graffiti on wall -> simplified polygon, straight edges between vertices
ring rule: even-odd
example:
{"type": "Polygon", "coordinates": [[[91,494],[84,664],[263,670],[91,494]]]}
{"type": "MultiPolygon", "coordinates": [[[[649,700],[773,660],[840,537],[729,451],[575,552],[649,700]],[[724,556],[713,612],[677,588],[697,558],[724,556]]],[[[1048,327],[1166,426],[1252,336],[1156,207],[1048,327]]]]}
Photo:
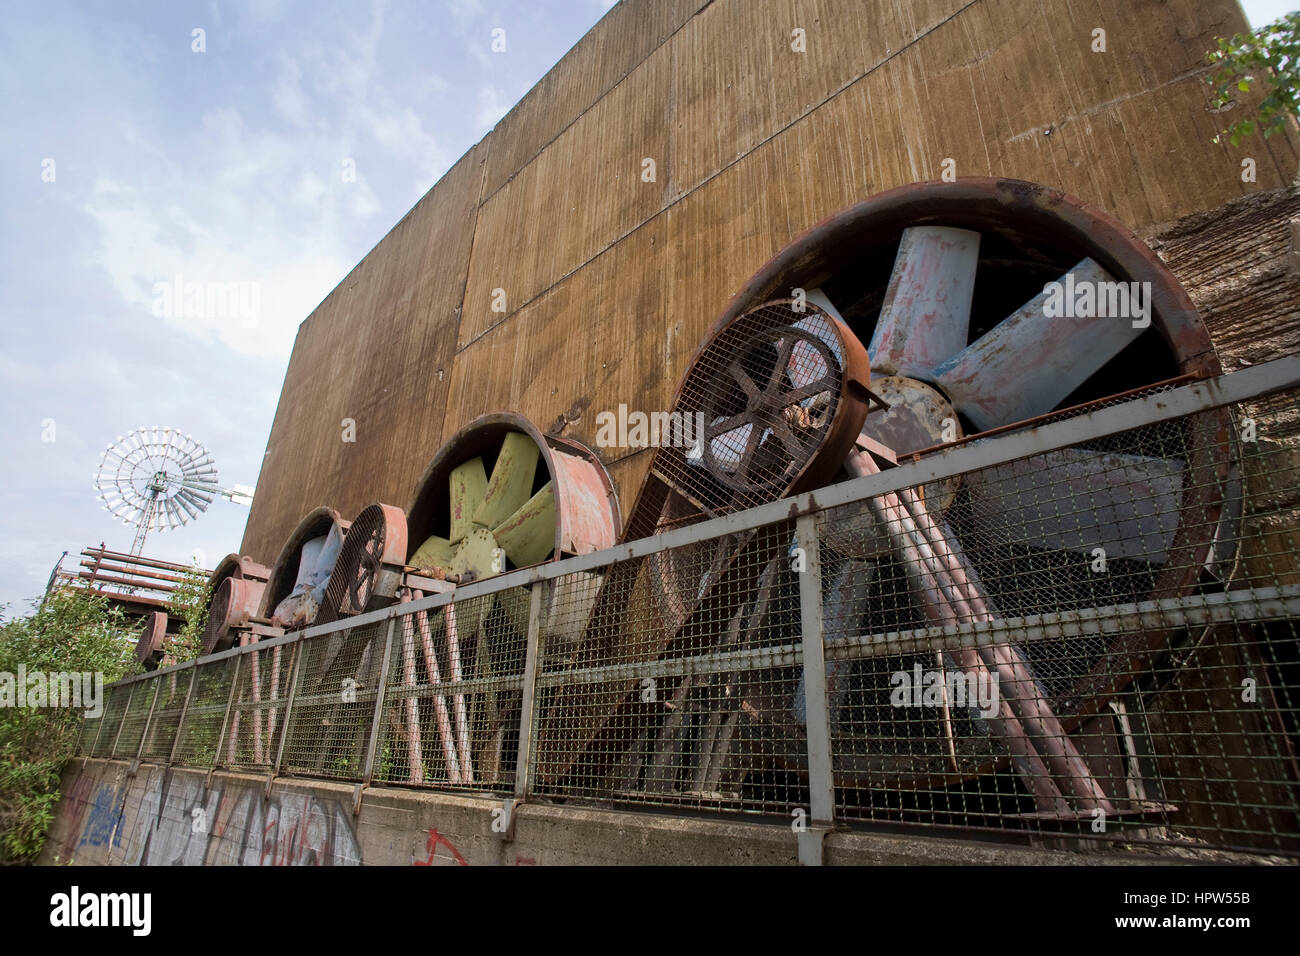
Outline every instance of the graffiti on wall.
{"type": "Polygon", "coordinates": [[[308,793],[286,792],[265,799],[260,788],[220,783],[208,789],[200,776],[173,776],[155,769],[141,787],[137,784],[138,805],[132,806],[130,787],[100,783],[92,800],[89,795],[97,782],[85,774],[78,777],[66,796],[64,811],[71,823],[63,847],[68,858],[80,847],[106,848],[108,862],[132,865],[215,865],[289,866],[360,865],[361,852],[349,815],[339,802],[308,793]]]}
{"type": "Polygon", "coordinates": [[[416,859],[411,862],[413,866],[429,866],[452,865],[467,866],[468,862],[452,842],[435,828],[429,828],[426,848],[429,855],[423,860],[416,859]],[[445,851],[441,856],[438,852],[442,847],[445,851]]]}

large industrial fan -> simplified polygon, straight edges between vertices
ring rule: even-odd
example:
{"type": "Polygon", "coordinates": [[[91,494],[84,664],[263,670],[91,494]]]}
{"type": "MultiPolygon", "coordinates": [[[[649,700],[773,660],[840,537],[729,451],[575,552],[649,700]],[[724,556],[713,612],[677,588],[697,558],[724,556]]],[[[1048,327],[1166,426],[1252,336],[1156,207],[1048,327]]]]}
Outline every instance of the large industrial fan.
{"type": "Polygon", "coordinates": [[[202,639],[203,655],[227,649],[235,644],[243,632],[247,632],[257,620],[270,571],[247,556],[229,554],[220,562],[210,577],[207,588],[208,602],[205,627],[202,639]]]}
{"type": "Polygon", "coordinates": [[[165,611],[152,611],[144,616],[135,652],[136,659],[148,670],[153,670],[163,665],[165,654],[164,642],[167,634],[168,616],[165,611]]]}
{"type": "MultiPolygon", "coordinates": [[[[1208,337],[1185,294],[1152,253],[1120,225],[1055,191],[1019,181],[969,180],[907,187],[864,202],[816,226],[766,265],[734,300],[688,371],[673,411],[706,414],[704,454],[659,451],[629,526],[635,536],[829,482],[867,474],[935,446],[1024,425],[1219,370],[1208,337]],[[871,373],[832,383],[828,399],[880,399],[850,430],[822,443],[800,482],[797,424],[823,422],[815,409],[820,369],[854,353],[870,340],[871,373]],[[787,295],[805,295],[813,322],[833,322],[836,336],[728,336],[726,330],[775,312],[796,329],[787,295]],[[1129,311],[1079,307],[1085,287],[1118,300],[1122,282],[1129,311]],[[764,387],[783,393],[774,416],[764,387]],[[814,372],[800,370],[796,354],[813,360],[814,372]]],[[[826,515],[822,544],[825,633],[829,645],[844,637],[1181,595],[1229,566],[1235,539],[1228,418],[1212,413],[885,496],[826,515]],[[1099,547],[1109,560],[1108,574],[1090,571],[1099,547]]],[[[1118,809],[1114,781],[1099,780],[1082,754],[1078,733],[1173,637],[1167,632],[997,645],[977,652],[827,662],[838,784],[849,792],[893,789],[934,794],[1011,763],[1033,815],[1058,817],[1118,809]],[[902,715],[890,706],[890,676],[918,666],[999,675],[1004,697],[997,714],[979,715],[959,709],[902,715]]],[[[772,766],[799,773],[805,704],[797,668],[679,680],[661,693],[664,705],[644,706],[629,687],[593,694],[577,737],[543,742],[543,777],[562,790],[591,786],[716,798],[757,785],[748,771],[759,755],[772,766]]],[[[641,567],[665,622],[656,655],[742,647],[798,631],[797,581],[787,559],[793,528],[713,543],[713,555],[677,550],[641,567]]]]}
{"type": "Polygon", "coordinates": [[[307,627],[315,622],[334,563],[338,556],[350,523],[342,519],[336,511],[327,507],[319,507],[302,518],[283,546],[268,576],[264,590],[258,616],[271,621],[272,625],[289,630],[307,627]]]}
{"type": "MultiPolygon", "coordinates": [[[[482,416],[465,426],[439,450],[419,482],[406,513],[388,504],[367,505],[354,520],[325,592],[320,621],[331,620],[497,575],[513,569],[612,546],[618,538],[621,518],[612,483],[596,456],[581,443],[542,434],[521,415],[499,413],[482,416]]],[[[518,726],[518,694],[483,693],[479,698],[452,692],[459,681],[521,670],[529,604],[529,589],[520,588],[446,606],[435,614],[416,612],[394,653],[403,685],[444,684],[447,696],[405,697],[392,716],[392,732],[402,742],[400,759],[410,783],[433,779],[465,785],[495,781],[501,772],[503,749],[518,726]]],[[[543,621],[548,640],[560,645],[579,635],[598,589],[599,575],[565,577],[549,590],[543,621]]],[[[341,649],[321,678],[328,686],[347,676],[366,686],[378,657],[368,645],[341,649]]]]}

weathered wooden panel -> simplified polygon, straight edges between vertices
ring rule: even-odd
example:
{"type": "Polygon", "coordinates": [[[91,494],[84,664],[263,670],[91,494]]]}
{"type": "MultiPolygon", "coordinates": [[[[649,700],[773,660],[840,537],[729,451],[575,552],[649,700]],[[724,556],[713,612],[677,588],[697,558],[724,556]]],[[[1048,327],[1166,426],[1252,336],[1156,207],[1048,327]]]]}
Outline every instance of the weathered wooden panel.
{"type": "Polygon", "coordinates": [[[892,0],[873,4],[816,0],[783,0],[760,4],[747,0],[717,0],[691,21],[672,41],[675,78],[671,197],[680,197],[811,110],[848,83],[865,74],[951,16],[970,0],[892,0]],[[794,29],[803,29],[804,53],[793,50],[794,29]]]}
{"type": "Polygon", "coordinates": [[[1300,221],[1300,186],[1246,196],[1211,212],[1201,213],[1158,230],[1148,241],[1178,278],[1202,314],[1225,367],[1231,369],[1300,352],[1300,228],[1292,224],[1300,221]]]}
{"type": "MultiPolygon", "coordinates": [[[[794,236],[832,213],[884,189],[941,176],[949,157],[958,175],[999,175],[1043,182],[1080,196],[1140,231],[1286,184],[1297,169],[1297,135],[1249,140],[1236,150],[1210,141],[1232,114],[1208,114],[1203,57],[1217,35],[1245,29],[1233,0],[1045,0],[872,0],[624,0],[388,235],[302,325],[290,364],[243,548],[265,560],[305,510],[326,503],[348,514],[376,498],[404,504],[411,486],[442,440],[468,420],[489,410],[517,410],[541,427],[594,443],[596,414],[623,404],[643,412],[665,409],[702,336],[748,277],[794,236]],[[357,419],[357,445],[340,442],[340,419],[357,419]],[[656,159],[657,182],[641,182],[641,159],[656,159]],[[791,30],[806,29],[807,53],[790,50],[791,30]],[[1241,182],[1241,160],[1255,158],[1257,182],[1241,182]],[[1106,29],[1107,52],[1092,52],[1092,30],[1106,29]],[[506,291],[506,313],[490,309],[496,288],[506,291]]],[[[1278,305],[1255,306],[1257,288],[1292,294],[1291,280],[1274,273],[1206,295],[1212,332],[1247,343],[1253,321],[1276,321],[1278,305]],[[1214,322],[1220,302],[1238,318],[1214,322]]],[[[626,449],[598,449],[614,473],[625,514],[629,512],[649,458],[626,449]]],[[[1190,286],[1235,239],[1187,234],[1186,249],[1221,249],[1174,268],[1190,286]]]]}
{"type": "Polygon", "coordinates": [[[621,0],[536,85],[496,126],[496,146],[488,159],[483,196],[490,197],[593,104],[602,97],[674,33],[708,0],[621,0]]]}
{"type": "MultiPolygon", "coordinates": [[[[514,319],[497,326],[456,356],[443,431],[447,436],[479,414],[500,409],[527,409],[527,416],[545,431],[585,441],[608,462],[624,456],[629,450],[597,448],[595,418],[601,410],[615,410],[619,401],[640,409],[662,409],[663,388],[673,389],[680,360],[673,351],[671,363],[664,359],[674,324],[668,321],[666,272],[668,268],[667,218],[663,214],[522,309],[514,319]]],[[[693,349],[693,339],[681,345],[693,349]]]]}
{"type": "Polygon", "coordinates": [[[670,117],[671,64],[667,49],[662,47],[637,67],[635,73],[588,111],[507,185],[482,204],[459,339],[461,349],[663,208],[665,181],[657,170],[668,165],[668,128],[670,117]],[[642,162],[647,157],[656,163],[655,181],[642,181],[642,162]],[[495,289],[505,291],[506,312],[493,312],[495,289]]]}

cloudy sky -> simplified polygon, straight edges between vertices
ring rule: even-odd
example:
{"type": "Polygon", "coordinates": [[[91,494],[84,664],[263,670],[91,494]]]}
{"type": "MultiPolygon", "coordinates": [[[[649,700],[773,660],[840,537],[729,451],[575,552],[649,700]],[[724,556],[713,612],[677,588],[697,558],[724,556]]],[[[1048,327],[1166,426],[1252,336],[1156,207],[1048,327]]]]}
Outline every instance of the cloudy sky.
{"type": "MultiPolygon", "coordinates": [[[[134,532],[101,509],[91,481],[107,443],[141,425],[175,425],[205,444],[217,461],[222,485],[255,484],[297,325],[466,149],[476,142],[604,13],[613,0],[328,0],[43,3],[7,5],[0,29],[0,331],[0,600],[17,612],[40,593],[59,554],[103,541],[112,549],[128,550],[134,532]],[[177,282],[207,291],[243,282],[245,311],[164,298],[177,282]],[[504,53],[492,50],[497,29],[504,30],[504,53]]],[[[145,553],[170,560],[212,563],[238,546],[248,510],[219,498],[195,524],[149,538],[145,553]]],[[[1297,0],[1255,0],[1244,5],[1253,23],[1268,22],[1297,0]]]]}
{"type": "MultiPolygon", "coordinates": [[[[58,555],[100,542],[128,551],[134,532],[102,510],[91,481],[106,443],[141,425],[173,425],[201,440],[215,457],[223,485],[255,484],[297,325],[466,149],[475,143],[612,6],[612,0],[392,2],[112,2],[9,4],[0,27],[0,342],[0,600],[16,612],[41,591],[58,555]],[[171,285],[245,283],[246,305],[257,292],[257,317],[230,309],[167,309],[160,284],[171,285]],[[491,50],[497,28],[504,30],[505,52],[491,50]]],[[[197,549],[209,565],[239,544],[248,510],[220,498],[194,524],[149,538],[147,554],[187,562],[197,549]]]]}

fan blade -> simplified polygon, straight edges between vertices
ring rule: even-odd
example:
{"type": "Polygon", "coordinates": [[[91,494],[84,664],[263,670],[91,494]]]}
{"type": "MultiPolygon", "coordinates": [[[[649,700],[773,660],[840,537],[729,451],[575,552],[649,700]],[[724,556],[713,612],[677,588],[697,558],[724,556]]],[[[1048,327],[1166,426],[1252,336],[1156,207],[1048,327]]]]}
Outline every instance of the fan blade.
{"type": "Polygon", "coordinates": [[[301,589],[307,589],[313,584],[312,577],[318,559],[326,543],[327,536],[323,535],[309,540],[304,543],[300,551],[300,561],[296,579],[294,591],[301,589]]]}
{"type": "Polygon", "coordinates": [[[449,568],[454,552],[454,547],[448,539],[434,535],[429,537],[409,559],[408,565],[419,570],[439,568],[444,569],[449,568]]]}
{"type": "Polygon", "coordinates": [[[964,477],[970,491],[973,525],[978,539],[1039,548],[1090,553],[1096,548],[1104,548],[1106,558],[1129,558],[1164,565],[1179,523],[1184,461],[1068,448],[972,472],[964,477]]]}
{"type": "Polygon", "coordinates": [[[873,372],[919,376],[965,348],[968,339],[972,297],[979,256],[980,234],[974,231],[945,227],[922,226],[909,228],[904,231],[877,324],[868,351],[873,372]]]}
{"type": "Polygon", "coordinates": [[[493,536],[515,567],[523,567],[545,561],[554,554],[556,541],[556,504],[553,483],[549,482],[508,518],[493,530],[493,536]]]}
{"type": "MultiPolygon", "coordinates": [[[[1048,316],[1049,291],[1045,290],[968,347],[933,370],[927,378],[940,386],[954,405],[982,431],[1048,412],[1142,333],[1130,318],[1114,316],[1099,291],[1093,292],[1097,307],[1087,308],[1091,315],[1070,318],[1048,316]]],[[[1061,278],[1067,304],[1073,305],[1075,289],[1101,290],[1100,283],[1114,283],[1114,279],[1092,259],[1084,259],[1061,278]]],[[[1116,283],[1128,300],[1128,284],[1116,283]]]]}
{"type": "Polygon", "coordinates": [[[459,541],[466,537],[472,529],[472,516],[475,508],[483,499],[488,484],[483,463],[481,458],[475,458],[456,467],[449,477],[450,524],[449,539],[453,542],[459,541]]]}
{"type": "Polygon", "coordinates": [[[529,499],[540,451],[529,435],[519,432],[511,432],[506,435],[488,483],[486,494],[473,514],[474,523],[490,529],[498,526],[529,499]]]}

